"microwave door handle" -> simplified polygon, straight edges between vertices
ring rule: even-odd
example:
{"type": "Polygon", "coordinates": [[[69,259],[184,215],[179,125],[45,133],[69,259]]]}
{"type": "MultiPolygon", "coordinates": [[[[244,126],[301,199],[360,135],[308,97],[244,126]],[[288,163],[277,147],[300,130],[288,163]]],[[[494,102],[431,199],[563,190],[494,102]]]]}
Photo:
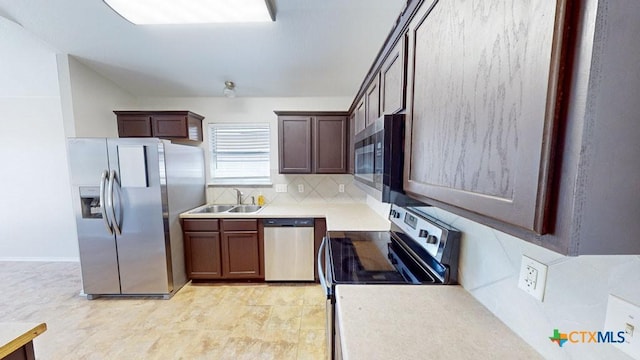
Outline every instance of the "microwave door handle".
{"type": "Polygon", "coordinates": [[[326,235],[322,240],[321,244],[318,251],[317,264],[318,272],[318,276],[324,291],[325,291],[325,295],[329,296],[330,290],[329,292],[329,287],[327,286],[327,282],[323,268],[321,258],[322,260],[323,255],[325,255],[325,251],[327,240],[326,235]]]}
{"type": "MultiPolygon", "coordinates": [[[[121,235],[121,227],[118,222],[118,218],[116,214],[114,200],[114,183],[118,182],[118,186],[119,188],[119,183],[117,179],[116,180],[116,175],[115,170],[112,170],[109,179],[108,189],[109,199],[109,206],[111,213],[113,221],[113,226],[117,235],[121,235]]],[[[118,200],[121,201],[120,197],[118,200]]]]}
{"type": "Polygon", "coordinates": [[[108,174],[108,170],[104,170],[101,177],[99,195],[101,216],[110,235],[113,235],[113,227],[109,219],[107,211],[108,204],[106,203],[107,199],[106,193],[107,189],[108,174]]]}

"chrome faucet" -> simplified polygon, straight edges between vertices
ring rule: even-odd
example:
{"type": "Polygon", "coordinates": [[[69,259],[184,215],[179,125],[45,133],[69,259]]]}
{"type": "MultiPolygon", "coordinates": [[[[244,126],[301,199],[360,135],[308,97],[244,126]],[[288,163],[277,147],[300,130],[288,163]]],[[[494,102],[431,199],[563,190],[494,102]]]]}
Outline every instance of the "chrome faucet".
{"type": "Polygon", "coordinates": [[[234,188],[232,189],[236,191],[237,203],[237,205],[241,205],[242,203],[242,196],[243,194],[239,189],[235,188],[234,188]]]}

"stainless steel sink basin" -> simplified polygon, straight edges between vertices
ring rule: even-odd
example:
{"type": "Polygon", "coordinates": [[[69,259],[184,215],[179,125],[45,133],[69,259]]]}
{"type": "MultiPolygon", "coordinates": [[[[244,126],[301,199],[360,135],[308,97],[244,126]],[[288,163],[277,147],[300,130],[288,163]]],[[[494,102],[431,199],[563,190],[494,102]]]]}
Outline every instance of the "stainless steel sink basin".
{"type": "Polygon", "coordinates": [[[212,213],[210,214],[219,213],[253,213],[257,212],[262,209],[262,206],[254,205],[209,205],[199,209],[189,212],[195,214],[199,214],[212,213]]]}
{"type": "Polygon", "coordinates": [[[237,205],[210,205],[198,210],[193,212],[194,213],[218,213],[227,211],[235,207],[237,205]]]}
{"type": "Polygon", "coordinates": [[[233,213],[253,213],[258,212],[261,208],[262,210],[262,206],[254,205],[238,205],[228,210],[228,212],[233,213]]]}

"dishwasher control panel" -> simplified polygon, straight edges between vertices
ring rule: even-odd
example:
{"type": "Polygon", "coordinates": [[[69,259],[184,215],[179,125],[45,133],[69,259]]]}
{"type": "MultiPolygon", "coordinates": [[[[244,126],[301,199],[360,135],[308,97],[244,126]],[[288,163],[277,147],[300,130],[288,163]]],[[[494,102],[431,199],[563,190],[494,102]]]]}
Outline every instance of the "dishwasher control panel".
{"type": "Polygon", "coordinates": [[[269,218],[267,219],[263,219],[263,223],[265,227],[310,227],[314,226],[314,218],[269,218]]]}

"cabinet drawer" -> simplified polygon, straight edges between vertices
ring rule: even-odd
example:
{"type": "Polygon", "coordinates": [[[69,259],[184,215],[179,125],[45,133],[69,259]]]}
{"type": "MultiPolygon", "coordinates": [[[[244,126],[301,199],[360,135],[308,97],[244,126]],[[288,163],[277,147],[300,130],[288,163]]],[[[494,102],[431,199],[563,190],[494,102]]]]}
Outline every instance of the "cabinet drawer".
{"type": "Polygon", "coordinates": [[[222,227],[223,231],[257,231],[258,227],[257,223],[257,219],[222,219],[222,227]]]}
{"type": "Polygon", "coordinates": [[[183,231],[219,231],[219,223],[218,219],[183,219],[183,231]]]}

